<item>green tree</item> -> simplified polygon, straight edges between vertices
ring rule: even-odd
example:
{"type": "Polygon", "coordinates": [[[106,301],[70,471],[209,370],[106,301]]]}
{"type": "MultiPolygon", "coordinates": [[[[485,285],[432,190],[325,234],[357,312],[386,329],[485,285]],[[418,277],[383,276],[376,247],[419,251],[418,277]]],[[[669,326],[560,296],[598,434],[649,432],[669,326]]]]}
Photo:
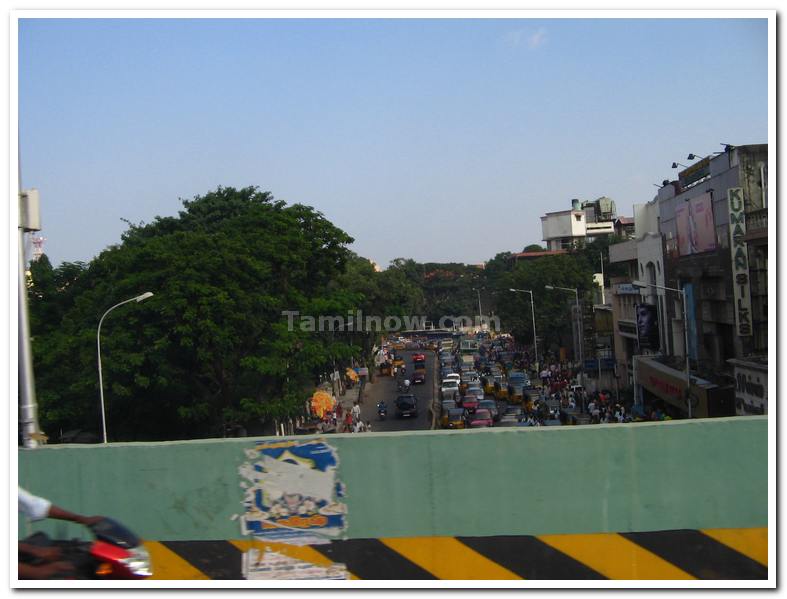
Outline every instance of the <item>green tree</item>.
{"type": "MultiPolygon", "coordinates": [[[[319,314],[345,312],[352,304],[352,295],[329,287],[332,280],[344,271],[352,239],[312,208],[297,204],[290,206],[255,188],[223,188],[185,202],[178,217],[157,218],[150,224],[131,225],[119,244],[104,251],[62,293],[62,310],[47,312],[47,301],[30,301],[36,312],[33,343],[41,418],[43,429],[98,428],[98,387],[95,365],[95,333],[98,319],[109,306],[149,290],[156,295],[142,304],[130,303],[109,315],[102,328],[102,357],[110,439],[156,439],[223,435],[225,424],[295,416],[303,411],[306,388],[337,359],[344,359],[354,348],[327,334],[288,330],[284,311],[319,314]]],[[[43,264],[40,281],[50,296],[54,287],[43,264]]],[[[39,285],[34,273],[34,290],[39,285]]]]}

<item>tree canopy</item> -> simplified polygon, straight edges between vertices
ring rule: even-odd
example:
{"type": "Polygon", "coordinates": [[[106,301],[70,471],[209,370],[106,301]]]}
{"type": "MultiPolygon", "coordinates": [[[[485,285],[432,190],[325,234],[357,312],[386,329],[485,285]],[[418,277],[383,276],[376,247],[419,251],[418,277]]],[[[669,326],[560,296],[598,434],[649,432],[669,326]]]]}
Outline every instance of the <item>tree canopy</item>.
{"type": "Polygon", "coordinates": [[[64,263],[54,268],[45,255],[31,265],[30,318],[40,424],[53,440],[70,429],[101,430],[96,338],[98,321],[110,307],[148,291],[155,295],[141,303],[129,302],[108,314],[101,328],[101,351],[109,440],[152,440],[222,436],[229,426],[239,424],[252,431],[269,421],[302,415],[309,390],[328,373],[357,361],[368,364],[382,333],[343,326],[335,330],[305,330],[284,315],[346,316],[359,310],[366,316],[424,317],[437,325],[442,317],[474,317],[479,311],[499,317],[502,329],[529,345],[533,331],[529,296],[509,289],[533,290],[540,349],[571,345],[570,293],[545,290],[545,285],[579,289],[581,299],[587,300],[603,254],[608,255],[609,239],[590,244],[566,254],[517,261],[507,252],[496,255],[482,267],[456,263],[421,263],[399,257],[380,273],[369,260],[348,250],[353,239],[313,208],[300,204],[289,205],[254,187],[219,189],[183,202],[183,209],[175,217],[157,217],[150,223],[129,224],[119,243],[108,248],[89,263],[64,263]]]}

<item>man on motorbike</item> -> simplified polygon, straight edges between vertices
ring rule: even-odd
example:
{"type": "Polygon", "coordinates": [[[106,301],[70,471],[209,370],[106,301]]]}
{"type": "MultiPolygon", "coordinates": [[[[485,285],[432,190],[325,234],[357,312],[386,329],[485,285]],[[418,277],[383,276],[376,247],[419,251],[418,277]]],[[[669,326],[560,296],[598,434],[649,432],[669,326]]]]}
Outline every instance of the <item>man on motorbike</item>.
{"type": "MultiPolygon", "coordinates": [[[[65,573],[73,570],[73,565],[59,560],[61,553],[57,547],[40,547],[26,543],[20,542],[17,547],[20,554],[26,554],[43,562],[36,565],[19,561],[18,566],[18,575],[20,579],[44,579],[49,578],[59,573],[65,573]]],[[[18,507],[19,511],[33,521],[50,518],[74,522],[88,527],[102,520],[103,516],[84,516],[67,511],[55,505],[47,499],[33,495],[20,487],[18,487],[18,507]]]]}

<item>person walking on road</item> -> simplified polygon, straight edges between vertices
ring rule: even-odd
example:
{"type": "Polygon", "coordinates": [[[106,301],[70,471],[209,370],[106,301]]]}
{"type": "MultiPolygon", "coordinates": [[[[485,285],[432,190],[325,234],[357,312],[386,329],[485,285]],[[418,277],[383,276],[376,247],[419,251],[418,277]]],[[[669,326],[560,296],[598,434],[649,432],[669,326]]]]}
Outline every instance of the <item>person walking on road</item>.
{"type": "Polygon", "coordinates": [[[352,408],[352,420],[355,424],[356,423],[360,420],[361,411],[360,406],[357,401],[355,402],[352,408]]]}

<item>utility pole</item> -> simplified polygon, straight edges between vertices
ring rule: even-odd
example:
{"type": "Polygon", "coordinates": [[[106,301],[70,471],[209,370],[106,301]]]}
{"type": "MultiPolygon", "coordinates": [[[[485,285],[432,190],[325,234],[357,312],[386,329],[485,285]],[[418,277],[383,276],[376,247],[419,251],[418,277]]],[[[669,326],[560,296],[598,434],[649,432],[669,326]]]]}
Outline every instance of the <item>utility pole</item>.
{"type": "Polygon", "coordinates": [[[29,326],[29,318],[27,306],[27,283],[25,271],[24,233],[40,230],[39,194],[36,189],[21,191],[21,169],[20,167],[18,203],[19,213],[18,240],[19,265],[18,280],[18,332],[19,354],[19,424],[21,425],[23,447],[34,448],[38,446],[37,437],[40,433],[38,421],[29,326]]]}

